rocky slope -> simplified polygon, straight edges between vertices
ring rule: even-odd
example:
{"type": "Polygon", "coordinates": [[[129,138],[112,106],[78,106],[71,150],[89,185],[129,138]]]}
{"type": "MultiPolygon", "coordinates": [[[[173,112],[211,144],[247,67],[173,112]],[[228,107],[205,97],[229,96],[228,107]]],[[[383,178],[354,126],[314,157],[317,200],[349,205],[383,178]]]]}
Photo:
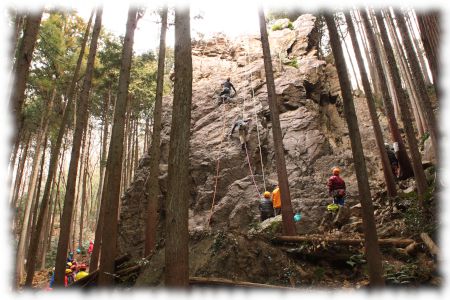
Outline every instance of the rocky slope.
{"type": "MultiPolygon", "coordinates": [[[[225,229],[245,233],[260,219],[257,207],[258,195],[266,190],[271,191],[277,181],[270,116],[268,105],[261,45],[258,37],[252,36],[231,40],[222,35],[211,40],[193,42],[194,81],[193,86],[193,106],[191,128],[190,178],[191,182],[189,228],[193,231],[225,229]],[[252,118],[249,147],[249,165],[245,152],[240,149],[237,133],[230,139],[226,137],[233,123],[242,112],[247,117],[252,118]],[[230,77],[238,93],[229,104],[217,105],[217,98],[226,77],[230,77]],[[217,187],[214,205],[213,200],[218,159],[220,160],[217,187]]],[[[350,206],[358,203],[357,187],[347,129],[343,118],[337,74],[334,66],[318,59],[313,41],[317,38],[314,27],[315,19],[312,15],[302,15],[294,24],[294,30],[288,28],[270,33],[272,60],[275,72],[275,83],[289,180],[294,211],[301,211],[303,216],[301,224],[298,228],[299,233],[316,233],[329,201],[325,184],[332,167],[338,165],[343,169],[342,176],[347,182],[350,206]]],[[[149,157],[143,157],[132,183],[122,198],[119,231],[119,248],[121,252],[129,252],[135,257],[142,257],[146,200],[144,188],[148,173],[149,157]]],[[[376,191],[382,179],[366,105],[364,98],[356,98],[355,103],[357,108],[371,183],[376,191]]],[[[163,126],[161,147],[162,155],[159,175],[161,186],[161,212],[164,213],[164,199],[167,189],[167,165],[171,115],[171,96],[164,98],[163,126]]]]}

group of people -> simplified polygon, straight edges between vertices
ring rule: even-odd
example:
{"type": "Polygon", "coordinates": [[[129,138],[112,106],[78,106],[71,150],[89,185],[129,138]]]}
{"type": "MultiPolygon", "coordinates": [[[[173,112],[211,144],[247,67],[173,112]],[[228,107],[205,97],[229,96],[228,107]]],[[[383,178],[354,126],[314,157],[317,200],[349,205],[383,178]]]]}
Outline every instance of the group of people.
{"type": "Polygon", "coordinates": [[[261,222],[267,219],[281,214],[281,199],[279,186],[277,185],[271,194],[269,191],[265,191],[262,198],[259,203],[260,217],[261,222]]]}
{"type": "MultiPolygon", "coordinates": [[[[281,214],[281,198],[279,186],[277,185],[272,193],[265,191],[262,198],[259,203],[260,217],[260,221],[262,222],[267,219],[281,214]]],[[[332,170],[332,176],[328,179],[327,183],[328,191],[328,195],[333,198],[333,204],[338,208],[345,205],[346,191],[346,185],[344,180],[340,176],[341,171],[339,167],[334,167],[332,170]]]]}
{"type": "MultiPolygon", "coordinates": [[[[89,275],[87,271],[88,267],[85,263],[79,263],[74,257],[74,252],[70,251],[66,260],[66,264],[65,273],[64,284],[66,288],[74,282],[79,280],[89,275]]],[[[52,289],[54,284],[55,276],[55,269],[54,267],[50,273],[49,271],[50,280],[49,284],[49,288],[52,289]]],[[[94,244],[91,240],[89,246],[88,251],[89,257],[92,253],[94,244]]],[[[77,253],[80,254],[81,250],[77,248],[77,253]]]]}

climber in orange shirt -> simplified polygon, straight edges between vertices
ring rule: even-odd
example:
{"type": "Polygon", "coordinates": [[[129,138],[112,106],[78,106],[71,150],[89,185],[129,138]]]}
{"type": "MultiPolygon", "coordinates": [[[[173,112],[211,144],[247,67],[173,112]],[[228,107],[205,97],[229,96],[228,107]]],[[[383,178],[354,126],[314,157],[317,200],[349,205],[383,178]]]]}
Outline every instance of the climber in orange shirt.
{"type": "Polygon", "coordinates": [[[279,187],[277,184],[276,187],[273,191],[272,194],[272,199],[273,207],[275,211],[275,216],[280,215],[281,213],[281,199],[279,187]]]}

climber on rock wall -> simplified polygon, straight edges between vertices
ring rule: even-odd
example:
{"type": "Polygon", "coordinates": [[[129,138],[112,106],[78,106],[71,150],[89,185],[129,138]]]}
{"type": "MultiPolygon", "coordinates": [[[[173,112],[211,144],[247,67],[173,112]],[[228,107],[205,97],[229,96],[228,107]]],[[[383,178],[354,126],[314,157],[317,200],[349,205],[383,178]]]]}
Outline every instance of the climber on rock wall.
{"type": "Polygon", "coordinates": [[[241,147],[244,151],[248,146],[249,134],[248,136],[249,126],[251,120],[250,118],[246,118],[240,117],[234,124],[228,136],[231,137],[236,127],[238,128],[240,143],[241,143],[241,147]]]}
{"type": "Polygon", "coordinates": [[[230,81],[230,77],[228,77],[224,83],[222,83],[223,90],[222,91],[219,96],[223,99],[224,98],[231,98],[231,89],[235,90],[234,91],[233,97],[237,92],[233,85],[230,81]]]}
{"type": "Polygon", "coordinates": [[[328,180],[327,184],[329,192],[329,196],[333,197],[333,203],[338,205],[343,206],[345,201],[346,189],[345,181],[339,176],[340,172],[340,170],[337,166],[332,169],[332,174],[333,174],[328,180]]]}
{"type": "Polygon", "coordinates": [[[270,198],[271,197],[271,193],[267,191],[265,191],[263,195],[265,197],[261,199],[260,198],[259,206],[260,214],[260,218],[261,222],[269,218],[274,217],[274,211],[272,206],[272,202],[270,198]]]}

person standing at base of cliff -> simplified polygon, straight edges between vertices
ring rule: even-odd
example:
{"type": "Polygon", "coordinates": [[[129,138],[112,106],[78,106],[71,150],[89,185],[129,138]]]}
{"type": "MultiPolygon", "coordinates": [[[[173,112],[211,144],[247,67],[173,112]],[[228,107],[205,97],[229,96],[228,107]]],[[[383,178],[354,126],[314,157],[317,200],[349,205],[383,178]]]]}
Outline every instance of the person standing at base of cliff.
{"type": "Polygon", "coordinates": [[[346,193],[346,185],[344,180],[339,176],[340,174],[340,170],[337,166],[332,169],[332,174],[333,174],[328,180],[327,184],[329,192],[329,196],[333,197],[333,203],[342,206],[344,206],[346,193]]]}
{"type": "Polygon", "coordinates": [[[276,186],[272,193],[272,202],[273,208],[275,212],[275,216],[280,215],[281,213],[281,197],[280,192],[279,185],[276,185],[276,186]]]}
{"type": "Polygon", "coordinates": [[[229,98],[231,98],[231,89],[235,90],[234,91],[234,94],[236,94],[236,90],[232,83],[230,81],[230,77],[228,77],[224,83],[222,83],[223,90],[222,91],[220,94],[220,97],[225,96],[229,98]]]}
{"type": "Polygon", "coordinates": [[[234,132],[235,128],[237,127],[239,133],[239,137],[241,145],[242,150],[244,150],[249,147],[248,146],[249,136],[248,131],[249,133],[249,127],[251,120],[250,118],[245,118],[245,120],[242,116],[242,118],[240,118],[234,123],[232,128],[231,131],[228,136],[231,137],[234,132]]]}
{"type": "Polygon", "coordinates": [[[274,217],[274,211],[272,206],[272,202],[270,198],[271,196],[270,192],[266,191],[265,191],[263,195],[264,196],[259,202],[260,218],[261,222],[269,218],[274,217]]]}
{"type": "Polygon", "coordinates": [[[389,159],[392,171],[395,177],[398,178],[399,174],[399,164],[398,160],[394,151],[388,143],[385,143],[385,149],[389,159]]]}

